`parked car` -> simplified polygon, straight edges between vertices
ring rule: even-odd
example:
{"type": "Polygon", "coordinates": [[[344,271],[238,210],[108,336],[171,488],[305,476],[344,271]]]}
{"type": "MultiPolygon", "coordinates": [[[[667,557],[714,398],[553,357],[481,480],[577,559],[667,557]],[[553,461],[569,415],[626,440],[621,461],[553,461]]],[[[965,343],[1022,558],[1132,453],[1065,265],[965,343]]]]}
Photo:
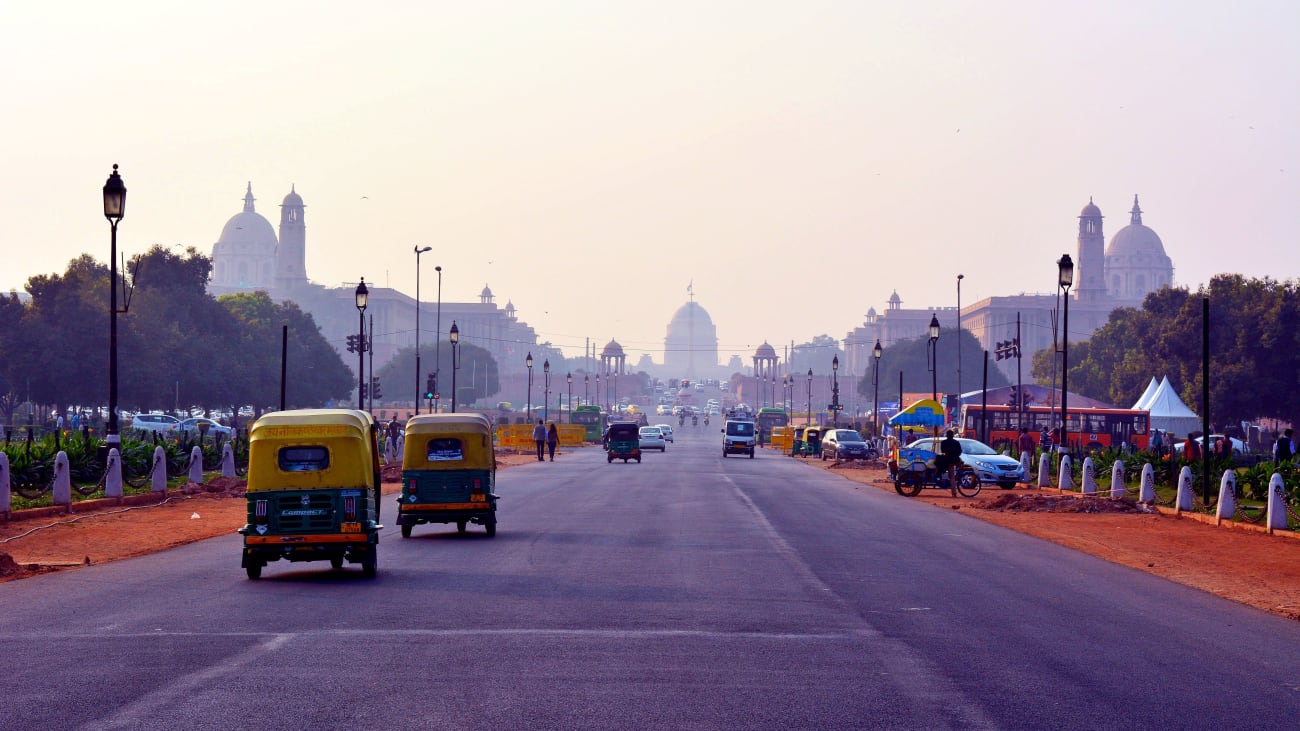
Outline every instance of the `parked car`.
{"type": "Polygon", "coordinates": [[[132,418],[131,428],[141,432],[151,432],[166,436],[171,435],[177,431],[180,420],[170,415],[159,413],[147,413],[143,414],[137,414],[132,418]]]}
{"type": "MultiPolygon", "coordinates": [[[[1234,455],[1239,455],[1244,454],[1246,450],[1244,442],[1238,439],[1228,437],[1231,441],[1234,455]]],[[[1210,438],[1212,446],[1217,447],[1220,441],[1225,437],[1220,434],[1212,434],[1210,438]]],[[[1174,450],[1177,454],[1182,455],[1186,441],[1176,444],[1174,450]]],[[[1198,444],[1204,445],[1204,437],[1197,437],[1195,440],[1198,444]]]]}
{"type": "MultiPolygon", "coordinates": [[[[1013,489],[1016,484],[1027,480],[1027,476],[1019,461],[1001,454],[989,446],[977,440],[957,437],[956,441],[962,446],[962,462],[973,470],[981,483],[994,483],[1003,489],[1013,489]]],[[[908,448],[926,449],[937,454],[941,453],[940,444],[943,440],[928,437],[909,443],[908,448]]]]}
{"type": "Polygon", "coordinates": [[[233,431],[230,427],[224,426],[213,420],[201,417],[196,417],[180,421],[176,430],[192,438],[198,437],[202,433],[200,424],[207,423],[207,437],[215,437],[219,434],[228,440],[231,436],[233,431]]]}
{"type": "Polygon", "coordinates": [[[647,426],[639,428],[639,448],[643,451],[652,449],[656,449],[662,452],[666,450],[666,446],[667,442],[660,428],[653,426],[647,426]]]}
{"type": "Polygon", "coordinates": [[[878,452],[865,441],[857,431],[849,429],[828,429],[822,436],[821,456],[823,460],[830,458],[838,460],[871,459],[878,457],[878,452]]]}
{"type": "Polygon", "coordinates": [[[656,427],[660,429],[663,434],[666,441],[670,443],[674,442],[673,435],[672,426],[668,424],[657,424],[656,427]]]}

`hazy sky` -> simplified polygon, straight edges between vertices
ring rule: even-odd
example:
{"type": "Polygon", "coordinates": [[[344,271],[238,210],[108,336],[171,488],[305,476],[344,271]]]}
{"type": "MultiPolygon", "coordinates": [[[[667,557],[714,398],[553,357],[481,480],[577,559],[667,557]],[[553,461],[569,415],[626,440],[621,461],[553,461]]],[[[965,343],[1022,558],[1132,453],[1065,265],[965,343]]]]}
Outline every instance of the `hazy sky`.
{"type": "Polygon", "coordinates": [[[827,333],[840,338],[897,289],[905,307],[954,306],[959,272],[964,305],[986,296],[1052,291],[1058,255],[1075,251],[1077,215],[1091,195],[1105,215],[1106,240],[1127,222],[1134,192],[1174,261],[1176,283],[1194,287],[1223,270],[1293,279],[1300,265],[1300,2],[866,2],[617,2],[54,2],[0,0],[2,289],[20,288],[32,274],[58,272],[84,251],[106,262],[109,236],[99,189],[116,162],[130,191],[118,245],[129,257],[155,243],[192,245],[208,254],[251,180],[259,212],[278,225],[279,203],[294,184],[307,205],[308,275],[327,286],[366,279],[414,294],[414,244],[427,245],[422,296],[432,299],[432,265],[442,265],[444,301],[474,300],[485,282],[546,340],[580,356],[585,338],[620,341],[632,355],[661,350],[667,324],[693,279],[696,296],[716,322],[722,355],[827,333]]]}

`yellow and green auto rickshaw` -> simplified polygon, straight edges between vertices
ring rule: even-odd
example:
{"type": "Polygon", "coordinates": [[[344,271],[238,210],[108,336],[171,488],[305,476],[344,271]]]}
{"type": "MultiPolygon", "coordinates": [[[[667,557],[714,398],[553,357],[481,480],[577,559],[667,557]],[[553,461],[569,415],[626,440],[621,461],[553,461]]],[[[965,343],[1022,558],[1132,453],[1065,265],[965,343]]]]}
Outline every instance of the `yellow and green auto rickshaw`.
{"type": "Polygon", "coordinates": [[[805,427],[804,436],[804,442],[802,452],[802,456],[806,457],[811,456],[820,456],[821,452],[821,436],[822,428],[814,425],[810,425],[805,427]]]}
{"type": "Polygon", "coordinates": [[[449,413],[413,416],[406,424],[401,493],[398,499],[399,510],[397,519],[403,538],[409,538],[415,525],[427,523],[455,523],[459,532],[464,533],[470,522],[483,525],[489,537],[496,533],[495,455],[492,440],[492,428],[488,418],[479,414],[449,413]]]}
{"type": "Polygon", "coordinates": [[[371,416],[363,411],[344,409],[305,409],[269,413],[261,417],[249,428],[249,463],[247,479],[247,524],[238,530],[244,537],[242,564],[249,579],[259,579],[264,566],[273,560],[303,561],[328,560],[335,569],[342,568],[344,561],[361,564],[365,577],[376,575],[377,557],[380,481],[375,425],[371,416]]]}
{"type": "Polygon", "coordinates": [[[641,456],[639,430],[639,425],[634,422],[614,422],[609,425],[607,435],[607,462],[611,463],[616,459],[622,459],[625,463],[632,458],[640,464],[641,456]]]}
{"type": "Polygon", "coordinates": [[[797,456],[801,454],[804,448],[804,437],[807,426],[800,425],[793,428],[793,436],[790,456],[797,456]]]}

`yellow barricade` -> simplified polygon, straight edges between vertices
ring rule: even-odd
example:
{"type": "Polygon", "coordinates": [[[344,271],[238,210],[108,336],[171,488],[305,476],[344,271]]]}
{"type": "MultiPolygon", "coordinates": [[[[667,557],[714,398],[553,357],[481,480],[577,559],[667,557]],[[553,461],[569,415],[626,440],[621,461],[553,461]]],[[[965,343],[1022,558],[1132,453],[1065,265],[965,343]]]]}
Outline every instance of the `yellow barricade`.
{"type": "MultiPolygon", "coordinates": [[[[534,425],[524,424],[510,424],[498,426],[495,433],[496,446],[504,448],[531,450],[536,446],[532,436],[534,425]]],[[[556,424],[557,430],[560,440],[560,445],[569,447],[580,446],[584,443],[585,435],[585,429],[582,425],[556,424]]]]}
{"type": "Polygon", "coordinates": [[[768,446],[788,452],[792,449],[793,443],[793,428],[788,426],[775,426],[772,430],[768,446]]]}

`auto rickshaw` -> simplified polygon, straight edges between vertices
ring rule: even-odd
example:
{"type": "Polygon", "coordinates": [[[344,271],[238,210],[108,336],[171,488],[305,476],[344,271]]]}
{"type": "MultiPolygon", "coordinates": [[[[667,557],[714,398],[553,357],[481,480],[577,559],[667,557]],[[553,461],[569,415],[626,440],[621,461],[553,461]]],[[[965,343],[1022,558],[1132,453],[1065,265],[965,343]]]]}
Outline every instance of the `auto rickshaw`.
{"type": "Polygon", "coordinates": [[[249,429],[249,464],[247,478],[247,524],[237,531],[244,536],[242,563],[249,579],[258,579],[265,564],[282,559],[293,562],[329,560],[334,569],[342,568],[344,561],[361,564],[364,576],[375,576],[377,564],[380,483],[376,424],[367,412],[347,409],[305,409],[268,413],[257,420],[249,429]]]}
{"type": "Polygon", "coordinates": [[[487,418],[478,414],[448,413],[417,415],[407,421],[402,467],[402,490],[398,500],[398,524],[403,538],[409,538],[415,525],[427,523],[455,523],[459,533],[464,533],[470,522],[484,526],[488,537],[495,536],[497,496],[494,492],[496,466],[491,425],[487,418]]]}
{"type": "Polygon", "coordinates": [[[611,463],[617,458],[621,458],[625,463],[630,459],[635,459],[639,464],[641,461],[639,429],[637,423],[625,422],[610,423],[608,433],[607,462],[611,463]]]}
{"type": "Polygon", "coordinates": [[[820,439],[821,433],[821,427],[817,426],[806,426],[804,433],[804,446],[802,452],[802,456],[806,457],[811,456],[820,456],[821,452],[821,443],[820,439]]]}
{"type": "Polygon", "coordinates": [[[793,432],[791,451],[791,456],[797,456],[801,454],[805,446],[804,437],[806,426],[801,425],[794,427],[793,432]]]}

